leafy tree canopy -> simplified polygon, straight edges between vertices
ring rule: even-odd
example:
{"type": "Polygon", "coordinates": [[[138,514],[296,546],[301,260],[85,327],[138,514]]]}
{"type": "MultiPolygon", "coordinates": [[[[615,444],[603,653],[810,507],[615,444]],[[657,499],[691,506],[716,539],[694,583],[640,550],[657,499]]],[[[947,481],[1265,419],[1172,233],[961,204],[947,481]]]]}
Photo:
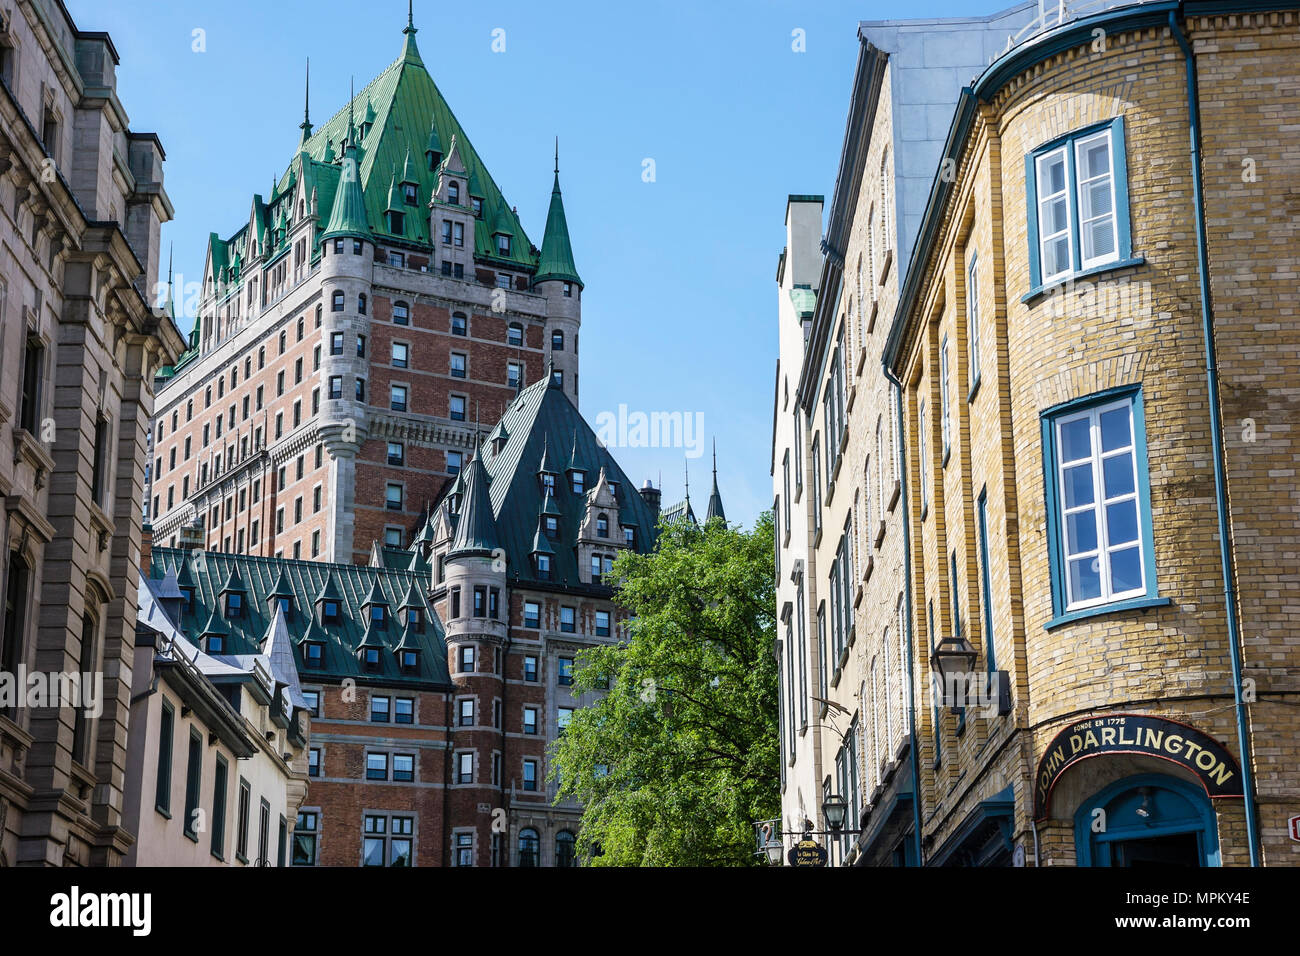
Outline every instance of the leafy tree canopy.
{"type": "Polygon", "coordinates": [[[779,817],[778,677],[773,648],[776,635],[772,514],[768,511],[749,532],[716,520],[699,529],[683,522],[662,528],[656,551],[647,555],[625,553],[615,562],[616,600],[632,615],[627,642],[584,651],[575,663],[574,692],[611,688],[594,705],[577,710],[558,744],[550,773],[559,783],[559,798],[574,797],[586,805],[579,840],[582,847],[600,846],[591,865],[696,866],[755,864],[753,821],[779,817]]]}

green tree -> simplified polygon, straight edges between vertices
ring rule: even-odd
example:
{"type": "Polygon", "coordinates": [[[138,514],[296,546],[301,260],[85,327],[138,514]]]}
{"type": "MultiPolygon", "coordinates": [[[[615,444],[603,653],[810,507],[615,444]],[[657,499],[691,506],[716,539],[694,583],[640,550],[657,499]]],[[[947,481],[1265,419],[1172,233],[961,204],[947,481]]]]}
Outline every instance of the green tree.
{"type": "Polygon", "coordinates": [[[592,865],[701,866],[755,864],[753,821],[779,817],[778,676],[772,649],[776,633],[772,515],[768,511],[749,532],[714,521],[699,529],[684,523],[663,527],[653,554],[624,554],[615,562],[616,601],[632,615],[627,642],[583,651],[575,664],[575,692],[610,687],[595,705],[577,711],[557,745],[551,771],[561,797],[574,797],[585,805],[578,846],[601,848],[592,865]]]}

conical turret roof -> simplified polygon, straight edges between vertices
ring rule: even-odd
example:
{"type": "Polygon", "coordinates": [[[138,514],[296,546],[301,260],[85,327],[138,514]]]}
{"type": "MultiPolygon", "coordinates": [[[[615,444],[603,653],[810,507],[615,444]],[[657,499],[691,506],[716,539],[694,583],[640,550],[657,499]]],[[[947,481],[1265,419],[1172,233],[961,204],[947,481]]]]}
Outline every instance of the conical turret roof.
{"type": "Polygon", "coordinates": [[[481,459],[481,453],[476,453],[469,463],[458,523],[448,557],[477,554],[490,554],[500,546],[487,486],[488,480],[481,459]]]}
{"type": "Polygon", "coordinates": [[[556,280],[573,282],[582,288],[583,284],[576,269],[558,177],[558,156],[547,220],[537,270],[533,280],[534,285],[543,281],[556,280]]]}

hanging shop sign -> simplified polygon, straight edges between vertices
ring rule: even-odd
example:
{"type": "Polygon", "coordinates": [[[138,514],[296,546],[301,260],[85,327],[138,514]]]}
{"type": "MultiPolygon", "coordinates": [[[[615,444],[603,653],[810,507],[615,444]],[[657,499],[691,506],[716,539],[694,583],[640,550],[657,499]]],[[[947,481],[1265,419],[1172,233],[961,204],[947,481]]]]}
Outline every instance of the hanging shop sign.
{"type": "Polygon", "coordinates": [[[1068,725],[1055,736],[1040,759],[1035,780],[1035,820],[1043,820],[1048,816],[1053,788],[1063,773],[1074,764],[1088,758],[1110,754],[1145,754],[1175,763],[1194,773],[1210,798],[1241,797],[1243,793],[1239,766],[1233,756],[1222,744],[1195,728],[1165,718],[1136,714],[1109,714],[1090,718],[1068,725]]]}
{"type": "Polygon", "coordinates": [[[814,840],[806,839],[795,844],[788,853],[788,860],[790,865],[796,867],[822,867],[826,865],[828,856],[826,850],[814,840]]]}

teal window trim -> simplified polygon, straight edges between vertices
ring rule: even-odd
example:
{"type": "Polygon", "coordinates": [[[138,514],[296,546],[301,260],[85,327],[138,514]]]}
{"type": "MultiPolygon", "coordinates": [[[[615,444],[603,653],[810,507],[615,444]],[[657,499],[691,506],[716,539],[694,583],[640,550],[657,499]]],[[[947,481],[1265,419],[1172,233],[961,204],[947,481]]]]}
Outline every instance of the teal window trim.
{"type": "Polygon", "coordinates": [[[991,574],[989,566],[989,554],[987,520],[987,486],[980,491],[977,503],[977,510],[980,562],[980,586],[986,662],[986,669],[989,674],[993,674],[997,671],[991,601],[991,574]]]}
{"type": "Polygon", "coordinates": [[[1202,789],[1187,781],[1162,773],[1147,773],[1125,777],[1110,784],[1081,804],[1073,817],[1077,864],[1082,867],[1111,866],[1111,844],[1127,840],[1190,833],[1196,834],[1202,865],[1206,867],[1222,866],[1216,814],[1211,801],[1202,789]],[[1199,814],[1199,821],[1184,820],[1168,825],[1143,825],[1140,830],[1121,824],[1098,834],[1093,832],[1094,810],[1104,808],[1118,796],[1143,787],[1158,788],[1171,791],[1187,800],[1199,814]]]}
{"type": "Polygon", "coordinates": [[[971,379],[966,400],[969,405],[973,401],[979,389],[982,380],[983,348],[983,333],[980,327],[980,318],[978,304],[978,270],[979,260],[977,251],[973,251],[967,264],[965,277],[967,332],[967,353],[968,374],[971,379]]]}
{"type": "Polygon", "coordinates": [[[161,704],[160,735],[156,781],[156,794],[155,807],[158,813],[170,820],[172,816],[170,811],[173,763],[173,750],[175,734],[175,711],[173,705],[164,697],[161,704]]]}
{"type": "Polygon", "coordinates": [[[941,426],[942,449],[941,468],[946,468],[951,454],[953,422],[950,395],[951,379],[953,372],[948,355],[948,335],[943,335],[940,344],[939,358],[940,370],[941,426]]]}
{"type": "Polygon", "coordinates": [[[1044,143],[1025,154],[1027,234],[1030,288],[1020,301],[1026,302],[1044,294],[1049,286],[1045,286],[1042,278],[1039,242],[1037,161],[1040,156],[1067,146],[1065,151],[1071,236],[1071,272],[1051,280],[1051,285],[1107,271],[1143,264],[1144,258],[1133,255],[1129,202],[1124,117],[1120,117],[1083,127],[1044,143]],[[1117,256],[1114,260],[1092,266],[1085,270],[1082,266],[1078,210],[1078,193],[1073,144],[1078,140],[1108,130],[1111,134],[1111,162],[1114,190],[1117,256]]]}
{"type": "Polygon", "coordinates": [[[1160,597],[1154,553],[1154,538],[1151,511],[1145,420],[1141,383],[1112,388],[1050,407],[1040,413],[1041,443],[1043,458],[1047,532],[1053,616],[1043,627],[1047,631],[1069,622],[1118,611],[1167,605],[1172,599],[1160,597]],[[1131,402],[1133,441],[1136,464],[1139,509],[1138,520],[1142,536],[1145,594],[1079,609],[1068,610],[1066,604],[1064,533],[1061,524],[1061,504],[1057,490],[1058,460],[1054,425],[1058,418],[1126,398],[1131,402]]]}

